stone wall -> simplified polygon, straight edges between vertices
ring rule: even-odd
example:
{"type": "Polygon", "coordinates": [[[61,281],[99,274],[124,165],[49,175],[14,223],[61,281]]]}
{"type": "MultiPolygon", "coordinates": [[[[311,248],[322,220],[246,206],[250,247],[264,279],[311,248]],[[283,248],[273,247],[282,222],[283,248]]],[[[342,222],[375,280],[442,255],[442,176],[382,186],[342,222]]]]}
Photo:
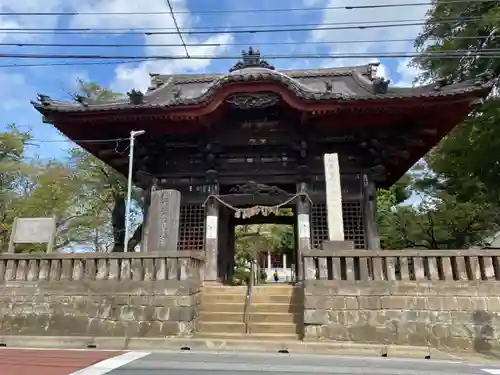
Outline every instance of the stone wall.
{"type": "Polygon", "coordinates": [[[308,340],[324,339],[365,343],[375,343],[426,346],[482,352],[498,349],[497,342],[500,338],[500,282],[464,281],[439,282],[391,281],[345,281],[311,280],[305,283],[304,337],[308,340]]]}
{"type": "Polygon", "coordinates": [[[500,348],[497,342],[500,336],[500,250],[471,249],[467,250],[352,250],[352,245],[337,241],[323,242],[323,249],[310,251],[303,256],[318,259],[316,270],[307,270],[305,284],[304,338],[309,339],[326,339],[364,343],[377,343],[411,345],[426,345],[437,348],[457,349],[484,352],[500,348]]]}
{"type": "Polygon", "coordinates": [[[141,337],[182,337],[191,336],[195,330],[200,299],[202,261],[180,252],[174,256],[150,253],[105,254],[101,253],[81,254],[5,254],[0,256],[0,335],[90,336],[141,337]]]}

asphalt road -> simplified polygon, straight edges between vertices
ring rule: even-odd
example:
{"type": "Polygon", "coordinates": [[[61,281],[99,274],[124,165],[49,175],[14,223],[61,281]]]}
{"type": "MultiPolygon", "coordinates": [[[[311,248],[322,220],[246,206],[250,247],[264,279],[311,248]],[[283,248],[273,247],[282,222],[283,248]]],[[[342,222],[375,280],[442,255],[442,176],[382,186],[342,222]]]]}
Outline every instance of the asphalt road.
{"type": "Polygon", "coordinates": [[[207,352],[192,351],[188,352],[158,352],[145,355],[105,374],[114,375],[216,375],[236,374],[240,375],[291,374],[303,375],[318,374],[331,374],[346,375],[359,374],[382,375],[475,375],[500,374],[500,363],[496,366],[474,365],[460,362],[417,359],[410,359],[342,356],[270,353],[271,354],[257,354],[225,352],[207,352]]]}

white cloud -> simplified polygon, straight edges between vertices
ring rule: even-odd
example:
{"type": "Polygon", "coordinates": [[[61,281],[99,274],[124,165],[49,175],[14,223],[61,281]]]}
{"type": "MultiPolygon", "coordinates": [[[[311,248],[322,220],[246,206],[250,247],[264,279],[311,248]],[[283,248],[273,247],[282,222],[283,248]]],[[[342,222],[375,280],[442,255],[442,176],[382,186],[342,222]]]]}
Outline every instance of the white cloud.
{"type": "MultiPolygon", "coordinates": [[[[160,61],[156,60],[142,63],[133,68],[126,65],[116,67],[116,79],[112,85],[113,89],[122,92],[135,88],[144,89],[148,86],[150,78],[149,73],[157,73],[164,74],[195,71],[202,71],[207,68],[212,60],[168,60],[160,61]]],[[[175,27],[172,17],[168,14],[169,10],[166,0],[148,0],[147,12],[161,12],[166,13],[159,15],[99,15],[91,17],[85,16],[76,16],[72,23],[72,27],[98,27],[132,29],[137,28],[156,28],[171,29],[175,27]]],[[[180,45],[180,37],[176,34],[170,34],[160,35],[156,34],[142,37],[145,44],[144,55],[181,56],[185,55],[184,48],[179,46],[171,47],[160,47],[152,45],[165,44],[180,45]]],[[[226,44],[232,41],[232,35],[225,33],[220,33],[204,39],[198,38],[188,35],[184,36],[185,43],[198,43],[202,45],[189,48],[190,55],[216,55],[225,51],[226,46],[211,46],[207,44],[226,44]]],[[[83,12],[137,12],[144,11],[144,3],[138,1],[122,0],[99,0],[87,5],[79,10],[83,12]]],[[[194,22],[187,11],[186,0],[172,0],[172,6],[176,11],[188,13],[176,14],[177,23],[181,29],[189,28],[194,22]]]]}
{"type": "Polygon", "coordinates": [[[400,76],[400,80],[394,83],[397,86],[406,87],[413,86],[413,82],[417,76],[422,72],[415,67],[409,66],[410,59],[399,60],[399,62],[396,70],[400,76]]]}
{"type": "MultiPolygon", "coordinates": [[[[76,4],[76,0],[46,0],[42,1],[30,0],[0,0],[0,12],[15,12],[19,13],[26,12],[59,12],[70,8],[76,4]]],[[[58,20],[58,16],[0,16],[0,29],[15,28],[53,28],[57,27],[58,20]]],[[[35,33],[27,34],[21,34],[4,32],[0,32],[0,41],[26,41],[40,39],[50,37],[50,34],[39,34],[35,33]]]]}
{"type": "MultiPolygon", "coordinates": [[[[352,40],[361,42],[346,44],[332,44],[329,53],[334,54],[352,54],[373,53],[380,54],[394,52],[409,52],[413,50],[412,42],[381,42],[382,40],[395,39],[414,39],[422,26],[417,26],[382,28],[338,30],[314,30],[310,36],[312,41],[321,41],[352,40]],[[363,40],[376,41],[369,43],[362,43],[363,40]]],[[[322,23],[317,26],[325,28],[330,27],[328,24],[341,22],[348,26],[353,23],[359,24],[364,22],[383,21],[389,23],[400,22],[404,20],[410,20],[423,19],[428,8],[424,6],[407,7],[354,9],[325,9],[322,14],[322,23]]],[[[361,64],[372,62],[377,59],[358,58],[348,59],[337,58],[328,61],[328,66],[345,66],[361,64]]],[[[314,0],[314,6],[333,7],[346,7],[352,5],[352,0],[314,0]]],[[[401,0],[361,0],[356,2],[356,5],[400,4],[401,0]]],[[[421,0],[406,0],[405,3],[421,3],[421,0]]],[[[312,0],[303,0],[305,4],[310,5],[312,0]]],[[[409,70],[400,69],[402,73],[409,74],[409,70]]],[[[382,65],[378,70],[384,69],[382,65]]]]}
{"type": "Polygon", "coordinates": [[[0,86],[0,99],[2,107],[2,110],[9,111],[15,110],[26,106],[29,102],[36,94],[36,90],[28,84],[24,75],[15,73],[13,74],[6,71],[0,71],[0,82],[3,82],[0,86]]]}

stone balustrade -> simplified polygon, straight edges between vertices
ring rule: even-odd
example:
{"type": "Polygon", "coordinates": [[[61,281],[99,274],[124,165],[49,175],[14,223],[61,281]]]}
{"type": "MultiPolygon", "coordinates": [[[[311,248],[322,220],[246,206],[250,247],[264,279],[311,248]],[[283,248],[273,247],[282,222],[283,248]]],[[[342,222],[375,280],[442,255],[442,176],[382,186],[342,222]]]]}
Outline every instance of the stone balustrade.
{"type": "Polygon", "coordinates": [[[312,250],[304,254],[304,264],[308,265],[305,274],[308,280],[339,280],[353,281],[357,280],[394,281],[471,281],[478,280],[487,281],[500,281],[500,250],[471,249],[467,250],[416,250],[412,249],[400,250],[384,250],[380,251],[362,250],[322,249],[324,250],[312,250]]]}
{"type": "Polygon", "coordinates": [[[202,254],[186,251],[171,251],[173,252],[117,253],[103,253],[99,252],[79,253],[46,253],[0,254],[0,282],[5,281],[74,281],[89,280],[102,281],[108,280],[139,281],[190,280],[203,281],[204,258],[202,254]]]}
{"type": "Polygon", "coordinates": [[[310,340],[328,340],[423,346],[488,353],[500,350],[500,298],[497,291],[500,286],[500,250],[471,249],[467,250],[354,250],[353,245],[344,240],[323,245],[323,250],[312,250],[304,254],[305,279],[304,284],[304,338],[310,340]]]}
{"type": "Polygon", "coordinates": [[[127,337],[152,337],[189,336],[195,333],[203,279],[204,260],[201,254],[185,251],[160,251],[139,253],[60,253],[0,254],[0,337],[8,335],[65,336],[95,337],[100,336],[127,337]]]}

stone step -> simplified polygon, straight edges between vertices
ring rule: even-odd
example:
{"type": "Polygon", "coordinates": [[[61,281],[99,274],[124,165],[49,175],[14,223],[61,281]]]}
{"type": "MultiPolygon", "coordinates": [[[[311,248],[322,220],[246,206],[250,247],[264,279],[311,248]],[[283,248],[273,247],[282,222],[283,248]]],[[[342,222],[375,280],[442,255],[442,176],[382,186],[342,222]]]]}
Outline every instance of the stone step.
{"type": "MultiPolygon", "coordinates": [[[[262,286],[254,286],[252,290],[252,295],[262,294],[269,295],[293,295],[291,294],[302,295],[302,288],[288,285],[278,285],[262,286]]],[[[207,295],[214,294],[218,295],[223,294],[242,295],[246,295],[247,291],[247,286],[239,286],[207,285],[203,286],[203,293],[207,295]]]]}
{"type": "MultiPolygon", "coordinates": [[[[250,322],[261,323],[295,323],[299,321],[302,321],[302,317],[298,314],[286,313],[255,313],[251,312],[249,316],[250,322]]],[[[213,313],[206,311],[200,313],[199,318],[198,316],[199,321],[208,322],[218,322],[222,321],[229,322],[244,322],[244,313],[222,312],[213,313]]]]}
{"type": "MultiPolygon", "coordinates": [[[[298,313],[303,312],[302,305],[296,304],[288,304],[266,303],[252,303],[251,308],[251,313],[298,313]]],[[[244,303],[203,303],[200,307],[200,311],[204,312],[219,313],[244,313],[244,303]]]]}
{"type": "MultiPolygon", "coordinates": [[[[262,334],[297,335],[297,326],[293,323],[253,323],[248,326],[251,334],[262,334]]],[[[198,321],[198,330],[202,333],[220,333],[245,334],[245,324],[242,322],[214,322],[198,321]]]]}
{"type": "Polygon", "coordinates": [[[229,340],[234,341],[257,340],[262,343],[267,342],[271,342],[275,343],[278,342],[286,342],[290,340],[298,340],[301,336],[296,334],[291,335],[275,334],[261,334],[255,333],[251,334],[231,333],[212,333],[196,332],[195,337],[201,339],[220,340],[227,341],[229,340]]]}
{"type": "MultiPolygon", "coordinates": [[[[285,295],[270,295],[262,293],[256,293],[252,295],[252,304],[257,303],[264,303],[295,304],[299,304],[302,300],[301,296],[285,295]]],[[[208,294],[204,293],[202,297],[202,303],[244,303],[246,299],[246,294],[231,294],[227,293],[215,294],[208,294]]]]}

